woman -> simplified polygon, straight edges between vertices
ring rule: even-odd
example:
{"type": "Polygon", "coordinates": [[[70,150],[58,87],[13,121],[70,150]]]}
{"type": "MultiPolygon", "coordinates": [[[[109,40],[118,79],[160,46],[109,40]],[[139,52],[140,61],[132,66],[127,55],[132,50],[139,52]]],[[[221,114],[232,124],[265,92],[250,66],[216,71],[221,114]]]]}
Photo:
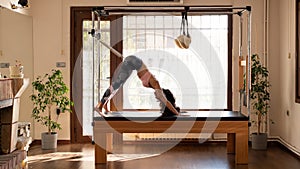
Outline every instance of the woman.
{"type": "Polygon", "coordinates": [[[107,104],[108,102],[117,90],[124,84],[131,74],[133,70],[137,70],[137,74],[140,80],[141,80],[144,87],[152,88],[156,91],[154,92],[156,99],[157,99],[171,111],[174,115],[178,115],[179,114],[175,107],[172,104],[166,97],[163,92],[162,88],[161,88],[159,83],[155,77],[151,74],[142,60],[137,57],[133,55],[129,55],[131,56],[126,57],[123,62],[119,65],[113,77],[111,86],[106,90],[101,100],[97,105],[95,109],[100,115],[102,113],[102,109],[103,107],[107,113],[108,111],[107,104]]]}

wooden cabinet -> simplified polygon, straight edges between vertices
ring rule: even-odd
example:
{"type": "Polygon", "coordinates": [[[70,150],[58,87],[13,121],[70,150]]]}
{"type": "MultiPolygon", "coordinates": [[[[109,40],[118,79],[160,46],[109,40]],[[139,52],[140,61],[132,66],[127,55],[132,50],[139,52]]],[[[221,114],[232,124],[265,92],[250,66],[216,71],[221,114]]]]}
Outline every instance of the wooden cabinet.
{"type": "Polygon", "coordinates": [[[21,95],[28,85],[29,83],[29,79],[19,78],[15,78],[17,79],[0,79],[0,154],[3,154],[10,153],[16,149],[17,138],[18,122],[19,117],[20,97],[21,95]]]}

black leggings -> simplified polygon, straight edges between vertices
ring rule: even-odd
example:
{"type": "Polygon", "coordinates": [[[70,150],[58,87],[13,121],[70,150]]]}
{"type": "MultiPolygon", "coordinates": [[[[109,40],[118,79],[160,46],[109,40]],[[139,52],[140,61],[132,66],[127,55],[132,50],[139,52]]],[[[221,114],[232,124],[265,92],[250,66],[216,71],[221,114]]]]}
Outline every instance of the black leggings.
{"type": "Polygon", "coordinates": [[[114,73],[112,80],[112,84],[111,85],[112,89],[109,87],[105,92],[101,100],[102,103],[104,104],[107,99],[111,94],[112,91],[110,90],[114,90],[113,91],[119,88],[124,84],[131,74],[133,70],[138,70],[142,67],[143,63],[141,59],[133,55],[129,55],[131,56],[126,57],[122,63],[120,63],[120,64],[114,73]]]}

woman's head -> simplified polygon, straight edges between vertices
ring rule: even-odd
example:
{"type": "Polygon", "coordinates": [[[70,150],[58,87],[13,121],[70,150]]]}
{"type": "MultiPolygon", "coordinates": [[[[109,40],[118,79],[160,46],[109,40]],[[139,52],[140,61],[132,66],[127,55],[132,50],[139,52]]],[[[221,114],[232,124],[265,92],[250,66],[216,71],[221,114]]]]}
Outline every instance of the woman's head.
{"type": "MultiPolygon", "coordinates": [[[[162,89],[164,94],[166,98],[173,106],[179,113],[180,109],[179,107],[176,107],[176,100],[172,92],[168,89],[162,89]]],[[[161,111],[164,116],[171,116],[175,114],[170,110],[162,103],[160,104],[161,108],[161,111]]]]}

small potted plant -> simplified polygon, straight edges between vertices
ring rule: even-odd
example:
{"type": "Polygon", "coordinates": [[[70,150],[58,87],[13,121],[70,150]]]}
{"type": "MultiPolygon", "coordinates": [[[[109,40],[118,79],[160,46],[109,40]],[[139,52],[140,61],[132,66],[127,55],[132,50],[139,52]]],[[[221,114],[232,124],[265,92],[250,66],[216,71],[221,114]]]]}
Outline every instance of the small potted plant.
{"type": "Polygon", "coordinates": [[[23,78],[24,76],[24,72],[23,74],[24,68],[19,60],[15,60],[15,65],[9,66],[10,76],[12,78],[23,78]]]}
{"type": "Polygon", "coordinates": [[[34,90],[34,92],[30,97],[34,105],[32,112],[32,117],[38,122],[48,128],[48,132],[42,133],[41,140],[42,138],[42,149],[55,149],[57,146],[57,132],[54,131],[57,129],[62,129],[60,123],[58,123],[58,119],[61,113],[71,112],[71,107],[73,103],[66,95],[69,90],[63,80],[62,72],[59,70],[52,70],[52,74],[45,74],[42,78],[41,76],[37,77],[35,81],[31,82],[34,90]],[[56,114],[52,113],[52,109],[55,105],[56,110],[56,114]]]}
{"type": "Polygon", "coordinates": [[[265,125],[267,121],[267,116],[266,116],[269,110],[270,106],[269,101],[270,103],[270,83],[268,78],[269,76],[269,72],[267,68],[261,64],[259,56],[257,54],[253,54],[251,57],[252,64],[251,69],[251,93],[250,93],[252,108],[252,113],[255,115],[256,119],[251,122],[254,123],[257,128],[255,133],[252,133],[252,148],[255,149],[263,150],[267,148],[267,138],[266,127],[264,127],[264,123],[265,125]]]}

